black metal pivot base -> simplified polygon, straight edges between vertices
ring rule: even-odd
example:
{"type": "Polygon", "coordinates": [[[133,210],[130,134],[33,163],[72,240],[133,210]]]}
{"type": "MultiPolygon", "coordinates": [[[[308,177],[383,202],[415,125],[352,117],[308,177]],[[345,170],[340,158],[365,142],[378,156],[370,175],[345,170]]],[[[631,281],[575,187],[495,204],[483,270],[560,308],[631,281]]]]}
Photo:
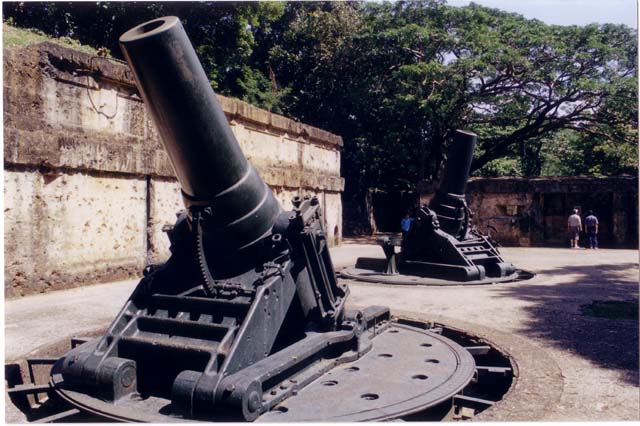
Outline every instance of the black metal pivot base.
{"type": "MultiPolygon", "coordinates": [[[[458,240],[434,227],[429,227],[419,223],[414,229],[422,231],[421,241],[429,241],[429,247],[420,246],[422,257],[418,260],[410,258],[404,250],[406,241],[399,234],[379,238],[378,242],[384,251],[385,258],[358,258],[355,266],[345,268],[338,274],[343,278],[374,283],[406,285],[429,285],[436,286],[459,285],[482,285],[523,280],[533,277],[532,273],[516,269],[513,265],[502,260],[494,242],[490,238],[475,231],[468,231],[466,239],[458,240]],[[404,252],[396,253],[396,247],[402,247],[404,252]],[[443,253],[448,254],[444,258],[443,253]]],[[[421,211],[422,219],[437,221],[436,215],[429,215],[430,210],[426,207],[421,211]]],[[[410,243],[416,244],[415,239],[410,243]]]]}
{"type": "MultiPolygon", "coordinates": [[[[441,227],[442,216],[437,213],[429,207],[423,206],[420,210],[408,234],[401,242],[397,242],[395,246],[401,246],[402,250],[400,254],[385,252],[388,264],[391,260],[388,255],[399,256],[398,271],[402,274],[464,282],[483,281],[487,278],[495,280],[505,279],[517,271],[513,264],[503,261],[497,247],[497,243],[487,236],[474,229],[468,229],[468,225],[463,226],[464,230],[461,235],[455,236],[444,231],[441,227]]],[[[472,216],[463,199],[457,199],[462,217],[468,217],[472,216]]],[[[364,266],[362,261],[355,266],[364,266]]],[[[390,245],[384,242],[380,244],[390,245]]]]}
{"type": "MultiPolygon", "coordinates": [[[[352,323],[354,328],[319,334],[311,333],[303,340],[249,367],[240,375],[225,377],[223,391],[229,399],[251,387],[256,396],[247,400],[261,407],[256,416],[250,420],[288,422],[315,421],[371,421],[397,419],[431,408],[439,412],[443,405],[452,408],[453,400],[474,378],[476,371],[474,359],[471,353],[450,339],[416,325],[392,322],[386,308],[373,307],[346,315],[346,324],[352,323]]],[[[220,412],[196,419],[187,418],[175,411],[171,400],[150,394],[123,399],[116,404],[79,392],[66,384],[58,362],[52,369],[51,384],[59,396],[78,409],[110,420],[144,422],[181,422],[197,420],[216,421],[232,420],[220,412]]],[[[94,340],[77,348],[78,352],[92,351],[99,342],[94,340]]]]}
{"type": "MultiPolygon", "coordinates": [[[[295,421],[315,417],[303,407],[315,407],[318,402],[332,404],[330,409],[317,416],[322,420],[328,417],[343,419],[350,414],[344,410],[350,406],[359,411],[349,419],[364,418],[359,412],[368,409],[367,418],[380,419],[382,413],[391,420],[418,421],[447,421],[473,418],[502,399],[513,386],[513,359],[502,349],[494,347],[490,342],[445,325],[407,318],[392,318],[389,324],[382,322],[376,324],[373,338],[371,350],[356,360],[338,364],[304,387],[297,386],[297,379],[292,377],[267,393],[279,395],[292,389],[289,397],[258,417],[255,421],[295,421]],[[406,396],[407,389],[418,386],[418,390],[426,390],[431,397],[448,383],[437,386],[435,380],[441,372],[428,374],[446,363],[441,354],[460,353],[460,347],[474,359],[476,375],[460,392],[441,402],[430,401],[424,409],[402,415],[400,405],[393,404],[389,396],[399,392],[406,396]],[[420,362],[412,363],[404,355],[411,353],[418,355],[420,362]],[[394,370],[394,376],[379,373],[394,370]],[[334,405],[340,409],[333,415],[334,405]],[[402,386],[406,389],[399,390],[394,386],[402,386]]],[[[114,411],[113,405],[79,392],[64,389],[59,375],[50,376],[51,367],[59,360],[58,350],[68,342],[56,342],[53,353],[50,346],[41,348],[29,358],[5,366],[8,398],[26,417],[27,421],[42,423],[50,422],[85,423],[136,420],[123,417],[126,411],[123,406],[114,411]]],[[[136,402],[136,419],[149,419],[148,413],[163,422],[194,422],[168,415],[168,401],[151,396],[136,402]]],[[[73,337],[70,342],[71,349],[92,341],[90,337],[73,337]]],[[[457,372],[451,380],[462,378],[457,372]]],[[[469,359],[464,353],[460,359],[469,359]]],[[[452,370],[448,365],[444,372],[452,370]]]]}
{"type": "Polygon", "coordinates": [[[438,412],[444,405],[453,408],[453,397],[461,392],[474,378],[476,371],[474,359],[469,351],[439,334],[406,324],[392,323],[390,327],[382,329],[373,340],[372,350],[357,360],[334,368],[299,392],[298,396],[284,402],[274,409],[260,417],[258,421],[300,422],[329,421],[333,422],[376,421],[399,419],[415,413],[433,410],[438,412]]]}
{"type": "MultiPolygon", "coordinates": [[[[248,260],[244,271],[233,277],[217,276],[217,264],[208,253],[207,232],[211,231],[210,218],[200,209],[190,208],[188,213],[182,213],[169,233],[173,255],[165,264],[146,269],[144,277],[103,337],[88,345],[73,349],[55,364],[54,373],[60,377],[56,386],[115,407],[125,407],[139,400],[167,400],[171,403],[164,409],[169,416],[185,419],[203,419],[252,420],[278,403],[286,394],[281,392],[278,400],[264,393],[276,384],[325,359],[338,359],[343,362],[358,358],[370,349],[369,335],[364,332],[379,323],[388,322],[388,308],[373,308],[363,311],[346,312],[343,305],[349,289],[337,282],[324,236],[317,198],[293,199],[294,211],[280,213],[269,237],[256,244],[256,249],[242,255],[248,260]]],[[[304,385],[315,376],[311,374],[299,384],[304,385]]]]}
{"type": "Polygon", "coordinates": [[[384,272],[387,263],[385,259],[373,258],[360,258],[358,264],[361,267],[347,267],[337,273],[341,278],[351,280],[369,283],[375,283],[387,285],[412,285],[435,286],[465,286],[488,285],[527,280],[532,278],[536,275],[526,270],[517,270],[512,274],[501,277],[486,277],[481,280],[459,281],[434,277],[416,275],[401,273],[391,275],[384,272]]]}

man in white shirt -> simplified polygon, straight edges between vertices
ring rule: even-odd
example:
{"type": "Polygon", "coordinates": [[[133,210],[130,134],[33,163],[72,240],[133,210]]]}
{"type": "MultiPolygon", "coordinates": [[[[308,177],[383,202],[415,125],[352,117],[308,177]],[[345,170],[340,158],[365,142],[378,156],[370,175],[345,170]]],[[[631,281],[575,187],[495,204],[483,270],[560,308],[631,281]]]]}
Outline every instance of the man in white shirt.
{"type": "Polygon", "coordinates": [[[575,249],[579,249],[578,243],[579,239],[579,234],[582,229],[581,219],[578,213],[578,209],[573,209],[573,215],[569,216],[567,226],[569,233],[571,241],[571,248],[575,249]]]}

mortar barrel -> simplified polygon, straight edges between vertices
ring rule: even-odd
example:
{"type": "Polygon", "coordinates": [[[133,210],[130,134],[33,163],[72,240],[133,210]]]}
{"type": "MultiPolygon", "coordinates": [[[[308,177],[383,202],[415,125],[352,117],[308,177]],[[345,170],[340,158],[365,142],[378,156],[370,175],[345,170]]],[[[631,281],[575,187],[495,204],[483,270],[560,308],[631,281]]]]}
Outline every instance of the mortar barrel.
{"type": "Polygon", "coordinates": [[[460,130],[456,130],[454,136],[453,144],[451,145],[443,177],[439,188],[439,192],[460,195],[465,195],[467,183],[473,158],[473,152],[477,137],[474,133],[460,130]]]}
{"type": "Polygon", "coordinates": [[[164,17],[146,22],[129,30],[120,37],[120,46],[131,69],[144,102],[157,127],[182,189],[185,206],[211,206],[212,218],[209,227],[214,229],[215,239],[225,245],[224,250],[244,247],[268,235],[281,208],[273,194],[244,156],[217,98],[178,17],[164,17]]]}

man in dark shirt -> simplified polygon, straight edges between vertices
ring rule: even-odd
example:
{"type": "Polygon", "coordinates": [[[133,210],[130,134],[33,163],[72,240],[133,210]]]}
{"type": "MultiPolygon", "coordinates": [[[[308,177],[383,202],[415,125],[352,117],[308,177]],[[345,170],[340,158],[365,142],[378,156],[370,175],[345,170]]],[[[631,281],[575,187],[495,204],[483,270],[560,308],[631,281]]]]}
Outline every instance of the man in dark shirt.
{"type": "Polygon", "coordinates": [[[597,218],[594,214],[593,211],[589,210],[585,219],[585,226],[589,242],[590,248],[593,249],[598,249],[598,245],[597,236],[598,232],[599,222],[597,218]]]}

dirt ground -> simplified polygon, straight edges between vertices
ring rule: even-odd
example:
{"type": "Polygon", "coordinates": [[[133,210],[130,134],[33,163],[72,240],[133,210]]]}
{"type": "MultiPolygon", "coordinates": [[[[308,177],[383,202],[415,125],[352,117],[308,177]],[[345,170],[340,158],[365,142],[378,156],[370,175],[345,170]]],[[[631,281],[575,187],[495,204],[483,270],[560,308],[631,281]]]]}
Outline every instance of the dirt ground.
{"type": "MultiPolygon", "coordinates": [[[[638,302],[638,252],[631,250],[580,250],[537,248],[502,248],[503,257],[521,268],[536,272],[538,276],[528,281],[486,286],[458,287],[415,287],[368,284],[349,281],[351,292],[350,303],[354,305],[383,304],[397,310],[420,312],[446,322],[446,318],[493,329],[526,339],[543,351],[559,366],[562,379],[562,392],[560,398],[540,420],[548,421],[581,420],[639,420],[640,390],[638,386],[638,321],[630,319],[608,319],[582,315],[581,306],[600,300],[638,302]]],[[[374,255],[381,248],[374,246],[364,246],[367,253],[374,255]]],[[[341,250],[352,250],[346,246],[341,250]]]]}
{"type": "MultiPolygon", "coordinates": [[[[423,287],[380,285],[348,281],[351,291],[349,304],[355,307],[375,304],[389,306],[393,312],[401,312],[458,326],[504,343],[505,349],[512,351],[521,371],[521,386],[504,400],[485,420],[574,420],[640,420],[640,390],[638,383],[638,319],[615,319],[590,316],[583,313],[584,306],[596,301],[638,302],[638,252],[631,250],[580,250],[537,248],[503,248],[502,252],[505,259],[524,269],[536,272],[536,277],[528,281],[483,286],[423,287]]],[[[129,281],[88,287],[5,302],[5,361],[17,360],[47,345],[106,326],[126,299],[136,281],[129,281]]],[[[381,247],[359,241],[346,243],[331,250],[336,269],[355,264],[356,257],[382,257],[381,247]]],[[[21,421],[20,415],[8,403],[7,421],[21,421]]]]}

